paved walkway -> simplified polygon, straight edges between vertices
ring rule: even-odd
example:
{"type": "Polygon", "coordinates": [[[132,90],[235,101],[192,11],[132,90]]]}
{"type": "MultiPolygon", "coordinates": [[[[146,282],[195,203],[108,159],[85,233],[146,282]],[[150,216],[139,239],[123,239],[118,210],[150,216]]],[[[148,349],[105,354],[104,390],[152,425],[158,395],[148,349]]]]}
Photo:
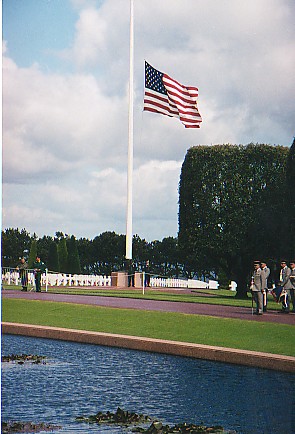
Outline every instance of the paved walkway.
{"type": "Polygon", "coordinates": [[[277,323],[295,325],[295,314],[282,314],[277,311],[269,311],[261,316],[252,315],[252,308],[214,305],[201,303],[197,303],[170,301],[163,301],[117,297],[109,297],[90,295],[82,295],[60,294],[49,293],[43,292],[39,293],[33,292],[22,292],[18,290],[2,290],[2,298],[17,298],[33,300],[38,300],[56,302],[61,302],[99,306],[105,307],[131,309],[137,309],[168,312],[178,312],[188,314],[206,315],[225,318],[233,318],[252,321],[277,323]]]}

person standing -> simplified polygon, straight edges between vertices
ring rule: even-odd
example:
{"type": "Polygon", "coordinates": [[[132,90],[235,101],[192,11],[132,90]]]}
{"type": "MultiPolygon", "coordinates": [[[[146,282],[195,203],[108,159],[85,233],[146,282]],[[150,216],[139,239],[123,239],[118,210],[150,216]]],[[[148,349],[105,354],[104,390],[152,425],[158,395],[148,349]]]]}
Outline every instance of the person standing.
{"type": "Polygon", "coordinates": [[[289,313],[290,309],[290,291],[293,287],[290,278],[291,274],[291,270],[287,265],[286,261],[282,259],[281,263],[280,280],[279,286],[280,285],[282,289],[282,292],[280,298],[282,302],[282,313],[289,313]]]}
{"type": "Polygon", "coordinates": [[[33,264],[34,274],[35,278],[36,292],[41,292],[41,279],[42,275],[45,271],[46,267],[44,263],[41,260],[39,256],[37,256],[35,261],[33,264]]]}
{"type": "Polygon", "coordinates": [[[128,259],[127,265],[128,275],[128,287],[134,287],[135,285],[135,268],[134,263],[132,259],[128,259]]]}
{"type": "Polygon", "coordinates": [[[20,277],[21,281],[22,289],[21,291],[27,291],[28,281],[28,265],[24,258],[23,257],[20,259],[20,263],[17,265],[16,270],[20,271],[19,272],[20,277]]]}
{"type": "Polygon", "coordinates": [[[150,262],[148,259],[145,263],[144,269],[145,275],[144,273],[145,277],[145,287],[149,287],[150,285],[150,262]]]}
{"type": "Polygon", "coordinates": [[[262,295],[263,290],[266,286],[265,279],[265,273],[261,270],[260,265],[260,261],[255,261],[254,264],[254,270],[252,278],[251,287],[252,295],[256,305],[256,310],[255,314],[260,315],[264,314],[263,313],[263,293],[262,295]]]}
{"type": "Polygon", "coordinates": [[[292,260],[290,263],[291,274],[290,275],[290,282],[292,286],[292,287],[290,290],[290,296],[292,304],[293,309],[292,310],[293,313],[295,313],[295,260],[292,260]]]}
{"type": "Polygon", "coordinates": [[[266,312],[267,310],[267,306],[268,288],[268,279],[270,275],[270,270],[267,266],[266,262],[265,261],[261,261],[261,269],[263,273],[264,271],[265,277],[265,287],[263,290],[263,312],[266,312]]]}

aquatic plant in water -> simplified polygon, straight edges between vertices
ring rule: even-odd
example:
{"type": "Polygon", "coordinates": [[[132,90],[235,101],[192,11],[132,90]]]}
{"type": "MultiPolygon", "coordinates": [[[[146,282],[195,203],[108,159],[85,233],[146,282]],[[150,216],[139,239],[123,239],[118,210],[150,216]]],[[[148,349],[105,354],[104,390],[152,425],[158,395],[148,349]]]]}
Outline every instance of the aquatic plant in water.
{"type": "Polygon", "coordinates": [[[132,432],[151,434],[167,434],[171,433],[190,434],[202,433],[221,434],[235,434],[237,431],[227,431],[221,426],[214,426],[208,427],[203,425],[199,425],[184,423],[176,425],[172,427],[168,425],[163,425],[162,422],[157,421],[153,421],[149,428],[137,427],[135,425],[142,423],[146,424],[152,420],[151,416],[125,411],[118,407],[116,413],[107,412],[107,413],[98,412],[97,414],[88,416],[80,416],[76,417],[76,422],[81,422],[103,424],[113,424],[127,426],[133,425],[132,432]]]}
{"type": "Polygon", "coordinates": [[[35,424],[37,423],[29,422],[8,422],[2,421],[1,424],[1,432],[2,434],[23,433],[40,432],[57,430],[62,428],[61,426],[57,426],[49,424],[41,423],[35,424]]]}
{"type": "Polygon", "coordinates": [[[46,356],[35,355],[29,354],[13,354],[9,355],[5,355],[1,357],[1,362],[13,362],[19,364],[24,364],[25,362],[29,362],[33,364],[46,364],[46,356]]]}

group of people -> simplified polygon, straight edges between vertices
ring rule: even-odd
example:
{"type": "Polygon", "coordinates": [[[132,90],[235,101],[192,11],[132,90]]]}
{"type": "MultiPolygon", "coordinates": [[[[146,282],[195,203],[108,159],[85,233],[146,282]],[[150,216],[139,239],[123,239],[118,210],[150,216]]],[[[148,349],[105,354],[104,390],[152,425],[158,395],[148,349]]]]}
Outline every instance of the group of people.
{"type": "MultiPolygon", "coordinates": [[[[45,272],[46,266],[41,260],[39,256],[36,256],[35,262],[33,264],[32,268],[34,272],[34,276],[36,289],[36,292],[41,292],[41,277],[44,272],[45,272]]],[[[22,291],[27,291],[28,285],[28,263],[24,260],[26,259],[22,257],[19,264],[17,265],[16,269],[19,273],[21,281],[22,289],[22,291]]]]}
{"type": "MultiPolygon", "coordinates": [[[[284,259],[280,262],[281,268],[279,278],[276,286],[270,285],[270,269],[264,261],[254,261],[254,268],[251,280],[250,288],[256,307],[255,314],[260,315],[267,311],[267,297],[269,290],[276,301],[282,303],[282,313],[289,313],[292,302],[292,312],[295,312],[295,260],[290,261],[289,267],[284,259]]],[[[41,275],[46,271],[46,266],[41,260],[37,255],[32,267],[34,274],[36,292],[41,292],[41,275]]],[[[24,258],[21,258],[19,263],[16,268],[19,273],[22,287],[22,291],[27,291],[28,287],[28,265],[24,258]]],[[[128,286],[134,286],[134,268],[131,260],[129,264],[128,282],[128,286]]],[[[145,274],[145,287],[150,285],[149,261],[146,261],[144,268],[145,274]]]]}
{"type": "Polygon", "coordinates": [[[290,313],[290,305],[292,302],[292,312],[295,312],[294,289],[295,291],[295,261],[290,261],[289,268],[286,261],[282,260],[280,264],[281,268],[279,278],[276,286],[271,289],[268,280],[270,276],[270,270],[266,263],[262,261],[254,261],[254,270],[252,275],[250,288],[254,302],[255,302],[256,308],[255,314],[260,315],[267,311],[267,296],[269,289],[276,301],[282,303],[282,313],[290,313]]]}

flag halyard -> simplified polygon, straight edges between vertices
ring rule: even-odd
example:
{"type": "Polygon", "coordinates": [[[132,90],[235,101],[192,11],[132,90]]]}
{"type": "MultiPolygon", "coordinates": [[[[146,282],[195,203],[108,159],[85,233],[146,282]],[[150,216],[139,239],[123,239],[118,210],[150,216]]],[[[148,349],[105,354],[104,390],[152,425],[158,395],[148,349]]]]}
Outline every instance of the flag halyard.
{"type": "Polygon", "coordinates": [[[190,86],[184,86],[166,74],[159,71],[154,68],[145,61],[145,83],[144,106],[144,110],[162,114],[167,116],[179,118],[185,128],[199,128],[202,121],[200,114],[197,107],[198,88],[190,86]]]}

